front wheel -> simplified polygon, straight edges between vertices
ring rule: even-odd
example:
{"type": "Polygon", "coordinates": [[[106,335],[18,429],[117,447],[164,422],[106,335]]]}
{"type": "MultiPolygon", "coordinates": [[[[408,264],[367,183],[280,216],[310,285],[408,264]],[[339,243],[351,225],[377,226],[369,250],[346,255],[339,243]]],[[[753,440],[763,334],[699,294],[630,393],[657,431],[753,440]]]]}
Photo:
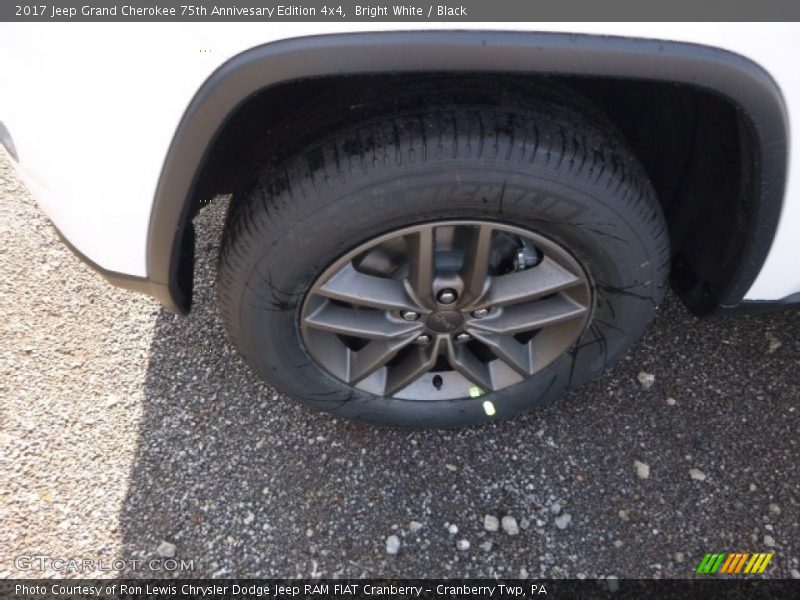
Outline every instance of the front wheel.
{"type": "Polygon", "coordinates": [[[642,334],[663,294],[669,254],[663,218],[645,174],[616,132],[599,116],[542,99],[534,109],[480,106],[434,107],[381,116],[335,132],[280,165],[264,167],[236,203],[227,226],[220,265],[219,300],[226,327],[237,348],[257,372],[277,388],[307,404],[349,419],[421,427],[454,427],[507,417],[554,399],[601,372],[642,334]]]}

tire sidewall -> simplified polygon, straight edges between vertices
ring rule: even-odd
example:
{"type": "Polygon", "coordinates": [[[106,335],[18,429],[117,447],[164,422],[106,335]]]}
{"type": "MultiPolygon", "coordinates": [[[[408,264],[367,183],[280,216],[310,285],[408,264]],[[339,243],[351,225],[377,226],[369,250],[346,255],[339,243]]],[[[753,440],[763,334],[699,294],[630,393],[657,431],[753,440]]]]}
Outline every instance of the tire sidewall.
{"type": "Polygon", "coordinates": [[[596,183],[588,179],[555,178],[546,170],[466,160],[405,166],[402,170],[380,169],[355,181],[344,179],[331,183],[323,190],[302,189],[303,203],[279,198],[272,204],[281,210],[277,217],[285,226],[250,249],[237,281],[239,348],[253,368],[279,389],[309,405],[348,418],[377,423],[429,427],[455,427],[508,417],[552,400],[605,370],[642,332],[651,319],[663,291],[658,272],[659,248],[642,230],[641,214],[626,208],[616,191],[597,189],[596,183]],[[375,237],[411,225],[449,219],[492,220],[521,227],[547,237],[568,250],[586,270],[592,287],[592,314],[582,334],[570,351],[522,383],[475,398],[435,401],[421,401],[379,397],[348,386],[319,367],[303,347],[298,317],[307,291],[319,275],[340,256],[375,237]],[[485,409],[485,403],[490,400],[496,413],[490,417],[485,409]]]}

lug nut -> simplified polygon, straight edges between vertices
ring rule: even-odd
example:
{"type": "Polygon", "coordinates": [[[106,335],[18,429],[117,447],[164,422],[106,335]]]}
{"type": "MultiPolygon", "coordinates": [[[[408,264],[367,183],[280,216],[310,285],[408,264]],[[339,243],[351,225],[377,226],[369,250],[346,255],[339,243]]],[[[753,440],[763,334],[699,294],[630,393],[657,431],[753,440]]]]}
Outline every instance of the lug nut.
{"type": "Polygon", "coordinates": [[[542,257],[536,248],[526,246],[518,249],[514,263],[514,271],[519,272],[533,267],[541,263],[542,257]]]}
{"type": "Polygon", "coordinates": [[[414,342],[420,345],[424,345],[428,344],[432,340],[430,336],[426,334],[421,334],[423,335],[419,335],[414,342]]]}
{"type": "Polygon", "coordinates": [[[456,301],[458,296],[456,290],[449,288],[447,288],[440,291],[437,295],[437,300],[442,304],[451,304],[456,301]]]}
{"type": "Polygon", "coordinates": [[[472,312],[472,316],[475,318],[480,319],[484,318],[489,315],[490,309],[488,308],[481,308],[472,312]]]}
{"type": "Polygon", "coordinates": [[[461,333],[455,336],[455,341],[459,343],[463,343],[468,342],[471,338],[471,336],[467,333],[461,333]]]}
{"type": "Polygon", "coordinates": [[[402,318],[407,321],[415,321],[419,319],[420,315],[420,314],[414,311],[403,311],[401,314],[402,318]]]}

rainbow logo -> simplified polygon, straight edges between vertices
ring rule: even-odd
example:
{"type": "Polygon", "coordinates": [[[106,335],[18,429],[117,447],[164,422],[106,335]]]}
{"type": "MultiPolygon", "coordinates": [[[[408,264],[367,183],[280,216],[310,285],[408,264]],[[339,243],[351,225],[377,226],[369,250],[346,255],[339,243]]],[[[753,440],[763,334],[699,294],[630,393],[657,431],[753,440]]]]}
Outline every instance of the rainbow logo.
{"type": "Polygon", "coordinates": [[[773,557],[774,553],[706,553],[697,568],[696,573],[699,574],[762,574],[773,557]]]}

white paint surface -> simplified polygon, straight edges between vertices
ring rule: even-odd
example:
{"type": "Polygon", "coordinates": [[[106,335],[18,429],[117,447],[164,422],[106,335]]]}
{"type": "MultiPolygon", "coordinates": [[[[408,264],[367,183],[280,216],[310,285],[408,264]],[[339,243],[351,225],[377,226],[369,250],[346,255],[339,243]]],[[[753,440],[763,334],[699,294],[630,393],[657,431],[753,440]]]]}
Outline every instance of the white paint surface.
{"type": "MultiPolygon", "coordinates": [[[[31,23],[0,25],[0,118],[12,134],[20,160],[19,171],[50,218],[75,247],[105,269],[144,277],[147,233],[155,189],[172,136],[189,102],[211,72],[231,57],[253,46],[291,37],[353,31],[451,29],[553,31],[615,35],[697,43],[733,51],[761,65],[779,84],[790,114],[790,140],[800,139],[800,126],[794,115],[800,113],[800,69],[796,66],[800,44],[800,25],[788,23],[716,24],[656,23],[471,23],[336,23],[224,24],[31,23]]],[[[766,263],[746,297],[755,300],[778,299],[800,291],[800,264],[797,239],[800,235],[800,183],[797,176],[800,160],[792,154],[779,230],[766,263]]]]}

